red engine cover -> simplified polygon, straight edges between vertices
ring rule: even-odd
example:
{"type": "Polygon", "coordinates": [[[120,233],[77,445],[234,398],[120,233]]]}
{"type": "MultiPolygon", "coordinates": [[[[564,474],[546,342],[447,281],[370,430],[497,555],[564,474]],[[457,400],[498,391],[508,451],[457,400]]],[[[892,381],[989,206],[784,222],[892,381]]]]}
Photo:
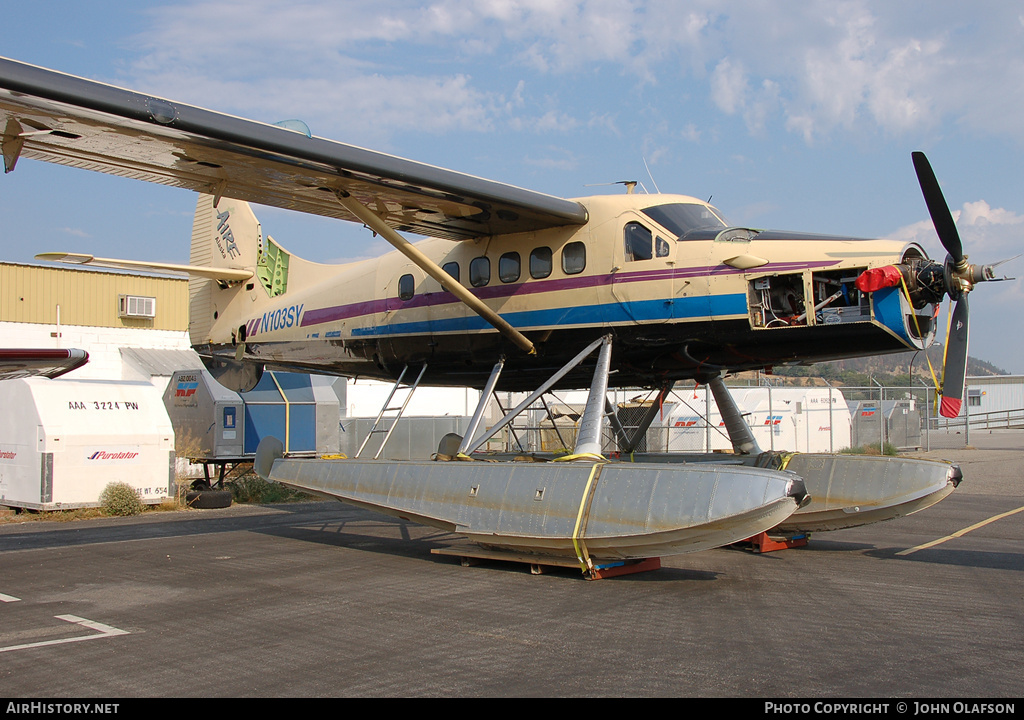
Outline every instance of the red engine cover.
{"type": "Polygon", "coordinates": [[[863,292],[872,292],[883,288],[900,286],[901,280],[901,272],[898,267],[891,265],[878,268],[869,269],[865,271],[859,276],[855,282],[856,287],[863,292]]]}

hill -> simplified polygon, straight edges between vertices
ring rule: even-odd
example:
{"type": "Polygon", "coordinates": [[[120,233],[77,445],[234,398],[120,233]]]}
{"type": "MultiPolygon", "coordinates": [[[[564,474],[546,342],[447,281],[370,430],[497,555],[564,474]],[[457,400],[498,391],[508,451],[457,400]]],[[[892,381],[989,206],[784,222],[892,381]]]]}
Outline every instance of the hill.
{"type": "MultiPolygon", "coordinates": [[[[869,386],[878,383],[885,386],[909,386],[923,382],[931,386],[931,379],[925,352],[906,352],[893,354],[834,361],[803,366],[781,366],[774,369],[772,376],[781,379],[785,378],[794,384],[822,384],[813,380],[820,377],[833,386],[869,386]]],[[[968,356],[967,376],[985,376],[1006,375],[1010,373],[985,361],[968,356]]],[[[937,376],[941,377],[944,348],[940,343],[928,348],[927,353],[937,376]]]]}

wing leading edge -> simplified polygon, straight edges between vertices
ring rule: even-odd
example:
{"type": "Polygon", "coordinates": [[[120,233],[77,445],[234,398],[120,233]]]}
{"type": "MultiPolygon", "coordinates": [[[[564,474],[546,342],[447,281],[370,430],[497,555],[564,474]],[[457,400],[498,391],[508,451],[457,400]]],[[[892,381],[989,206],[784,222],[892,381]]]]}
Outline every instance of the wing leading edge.
{"type": "Polygon", "coordinates": [[[5,169],[9,173],[21,157],[48,161],[257,203],[359,222],[337,199],[337,192],[349,194],[381,215],[387,224],[400,231],[458,240],[586,223],[587,211],[579,203],[297,132],[135,92],[0,57],[0,121],[5,169]]]}

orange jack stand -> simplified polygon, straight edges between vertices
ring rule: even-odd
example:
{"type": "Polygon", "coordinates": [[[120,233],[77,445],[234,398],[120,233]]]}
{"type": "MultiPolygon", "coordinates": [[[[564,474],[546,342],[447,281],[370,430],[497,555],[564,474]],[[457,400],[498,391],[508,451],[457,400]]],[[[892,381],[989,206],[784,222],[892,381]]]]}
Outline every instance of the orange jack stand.
{"type": "Polygon", "coordinates": [[[790,537],[771,537],[765,531],[744,541],[751,544],[751,548],[754,552],[761,553],[806,546],[808,543],[808,538],[807,534],[790,537]]]}
{"type": "Polygon", "coordinates": [[[610,566],[596,566],[593,571],[590,571],[585,574],[588,580],[596,580],[649,571],[659,569],[661,565],[659,556],[636,561],[627,562],[610,566]]]}

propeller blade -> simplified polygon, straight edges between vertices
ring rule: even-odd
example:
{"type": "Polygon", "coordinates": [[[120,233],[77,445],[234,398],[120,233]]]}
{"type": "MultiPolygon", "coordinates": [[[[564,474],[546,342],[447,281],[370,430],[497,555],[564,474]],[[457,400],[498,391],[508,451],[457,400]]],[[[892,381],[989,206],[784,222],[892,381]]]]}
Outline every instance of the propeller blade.
{"type": "Polygon", "coordinates": [[[968,348],[968,320],[969,312],[966,294],[955,305],[946,342],[946,356],[944,364],[940,410],[940,416],[954,418],[958,416],[962,407],[965,382],[968,348]]]}
{"type": "Polygon", "coordinates": [[[937,234],[942,245],[947,251],[955,264],[963,261],[963,253],[962,244],[957,229],[930,164],[923,152],[912,152],[912,158],[922,192],[937,234]]]}

